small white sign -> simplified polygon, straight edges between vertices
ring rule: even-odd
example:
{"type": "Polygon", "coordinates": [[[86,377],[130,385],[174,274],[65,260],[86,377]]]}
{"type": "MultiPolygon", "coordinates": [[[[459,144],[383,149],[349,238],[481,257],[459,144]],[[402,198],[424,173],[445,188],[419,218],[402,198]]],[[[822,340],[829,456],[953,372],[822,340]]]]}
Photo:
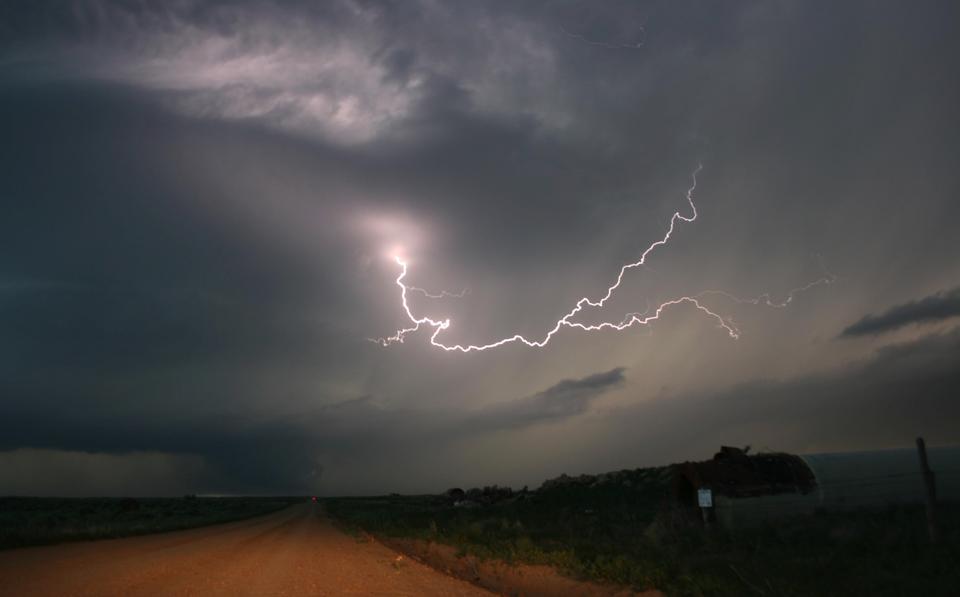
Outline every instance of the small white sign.
{"type": "Polygon", "coordinates": [[[704,508],[713,508],[713,498],[711,489],[698,489],[698,503],[699,507],[704,508]]]}

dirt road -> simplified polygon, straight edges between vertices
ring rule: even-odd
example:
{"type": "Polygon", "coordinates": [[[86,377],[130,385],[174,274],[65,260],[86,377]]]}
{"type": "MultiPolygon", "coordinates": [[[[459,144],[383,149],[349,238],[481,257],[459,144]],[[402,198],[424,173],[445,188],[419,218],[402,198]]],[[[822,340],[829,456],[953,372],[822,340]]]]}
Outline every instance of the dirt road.
{"type": "Polygon", "coordinates": [[[375,542],[362,542],[339,531],[322,514],[320,505],[308,502],[260,518],[190,530],[139,537],[0,551],[0,595],[30,596],[247,595],[329,595],[490,596],[486,591],[406,558],[397,562],[397,553],[375,542]]]}

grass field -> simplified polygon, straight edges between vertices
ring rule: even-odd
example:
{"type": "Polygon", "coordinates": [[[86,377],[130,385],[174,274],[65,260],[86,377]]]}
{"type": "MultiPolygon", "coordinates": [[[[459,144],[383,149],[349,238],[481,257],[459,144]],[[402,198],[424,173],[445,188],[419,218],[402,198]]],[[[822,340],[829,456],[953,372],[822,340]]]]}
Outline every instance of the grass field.
{"type": "Polygon", "coordinates": [[[130,499],[126,498],[56,498],[8,497],[0,499],[0,549],[55,543],[65,541],[109,538],[176,530],[242,519],[277,510],[305,498],[268,497],[235,497],[221,498],[203,497],[130,499]]]}
{"type": "Polygon", "coordinates": [[[679,520],[666,506],[666,479],[663,468],[622,472],[616,483],[566,484],[523,493],[492,504],[456,508],[446,496],[399,496],[325,499],[327,510],[347,528],[389,537],[417,538],[456,546],[463,554],[536,564],[549,564],[574,577],[630,585],[638,589],[657,588],[673,595],[956,595],[960,584],[960,506],[940,507],[941,543],[934,548],[927,538],[923,508],[916,507],[826,514],[786,520],[774,525],[732,533],[716,529],[707,531],[679,520]]]}

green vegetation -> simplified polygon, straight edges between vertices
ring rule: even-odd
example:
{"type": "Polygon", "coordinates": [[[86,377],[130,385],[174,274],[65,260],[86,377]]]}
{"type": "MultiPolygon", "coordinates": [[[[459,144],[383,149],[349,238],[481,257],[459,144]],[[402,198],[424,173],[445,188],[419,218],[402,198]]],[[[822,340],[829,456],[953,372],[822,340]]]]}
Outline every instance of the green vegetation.
{"type": "Polygon", "coordinates": [[[615,472],[612,481],[594,477],[584,482],[551,483],[535,492],[522,492],[487,505],[474,502],[456,507],[448,496],[395,496],[371,498],[326,498],[326,509],[348,529],[363,530],[383,536],[431,540],[455,546],[464,554],[510,561],[551,565],[574,577],[630,585],[639,589],[656,587],[672,595],[955,595],[960,584],[960,505],[940,508],[941,543],[934,548],[928,540],[922,507],[826,514],[795,518],[761,528],[730,532],[714,529],[706,531],[687,516],[669,508],[666,469],[615,472]]]}
{"type": "Polygon", "coordinates": [[[183,498],[150,498],[142,499],[120,498],[46,498],[12,497],[0,498],[0,549],[61,542],[65,541],[110,538],[176,530],[243,519],[277,510],[304,499],[280,497],[261,498],[253,497],[215,498],[187,496],[183,498]]]}

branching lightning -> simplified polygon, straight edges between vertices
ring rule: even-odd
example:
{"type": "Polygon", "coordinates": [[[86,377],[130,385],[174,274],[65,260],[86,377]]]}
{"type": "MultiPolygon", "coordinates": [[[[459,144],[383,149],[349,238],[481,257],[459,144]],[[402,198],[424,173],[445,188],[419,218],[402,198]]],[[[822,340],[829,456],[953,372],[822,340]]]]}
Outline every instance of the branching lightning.
{"type": "Polygon", "coordinates": [[[709,295],[716,295],[725,297],[739,304],[762,305],[774,308],[785,308],[791,303],[797,295],[805,292],[817,286],[831,284],[837,281],[837,276],[829,272],[823,263],[822,258],[818,257],[820,259],[823,276],[802,286],[789,290],[780,301],[775,300],[770,293],[764,293],[752,298],[742,298],[722,290],[707,290],[695,295],[699,298],[709,295]]]}
{"type": "Polygon", "coordinates": [[[806,291],[816,286],[834,283],[837,278],[831,274],[828,274],[803,286],[790,290],[781,301],[775,301],[769,293],[765,293],[753,298],[742,298],[721,290],[707,290],[697,294],[698,299],[708,295],[716,295],[725,297],[739,304],[762,305],[774,308],[785,308],[793,301],[796,295],[806,291]]]}
{"type": "Polygon", "coordinates": [[[649,304],[643,313],[628,313],[618,322],[607,321],[596,324],[586,324],[573,319],[587,307],[603,308],[620,286],[627,272],[632,269],[643,266],[653,251],[669,242],[679,222],[692,223],[698,216],[693,197],[697,184],[697,175],[702,169],[701,163],[691,175],[692,183],[685,196],[690,209],[690,215],[674,212],[664,235],[646,248],[637,260],[622,266],[614,282],[601,297],[593,299],[586,297],[579,299],[573,308],[556,321],[554,325],[540,339],[530,339],[518,333],[486,344],[446,344],[440,340],[440,334],[451,327],[451,319],[435,319],[414,314],[408,301],[409,293],[420,293],[429,298],[461,298],[467,291],[452,293],[444,291],[433,293],[404,283],[408,272],[408,263],[397,255],[393,258],[401,269],[396,282],[400,289],[402,307],[412,326],[397,330],[394,335],[371,340],[386,347],[394,343],[402,343],[408,334],[418,331],[422,327],[434,328],[430,338],[430,344],[445,351],[453,351],[465,353],[487,350],[514,343],[521,343],[532,348],[543,348],[564,327],[587,331],[611,330],[620,331],[636,326],[646,326],[660,319],[665,310],[680,304],[689,304],[711,319],[733,339],[738,339],[741,333],[731,319],[723,317],[703,304],[701,300],[706,295],[720,295],[741,304],[764,305],[781,309],[789,305],[798,294],[820,285],[833,283],[837,277],[824,270],[824,276],[807,284],[789,291],[782,300],[776,302],[768,292],[753,298],[741,298],[721,290],[708,290],[692,296],[683,296],[663,302],[654,308],[649,304]]]}
{"type": "Polygon", "coordinates": [[[407,286],[407,291],[419,293],[428,298],[432,299],[455,298],[462,298],[469,293],[469,289],[464,289],[461,291],[456,293],[443,290],[438,293],[432,293],[422,288],[411,286],[407,286]]]}

